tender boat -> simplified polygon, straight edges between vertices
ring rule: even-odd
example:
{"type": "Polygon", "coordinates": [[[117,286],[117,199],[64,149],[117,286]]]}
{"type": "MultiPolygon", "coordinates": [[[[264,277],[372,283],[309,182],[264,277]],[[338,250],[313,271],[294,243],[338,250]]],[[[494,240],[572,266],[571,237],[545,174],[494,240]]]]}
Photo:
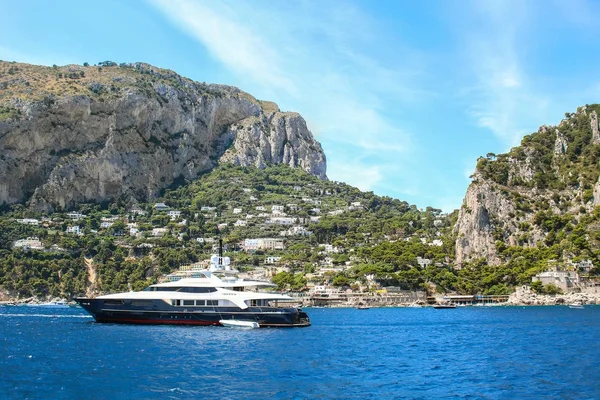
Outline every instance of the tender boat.
{"type": "Polygon", "coordinates": [[[580,303],[571,303],[573,304],[569,304],[569,308],[574,309],[584,309],[584,306],[580,303]]]}
{"type": "Polygon", "coordinates": [[[222,326],[226,327],[235,328],[249,329],[258,328],[260,327],[258,323],[254,321],[250,321],[236,320],[232,319],[230,320],[220,320],[219,322],[222,326]]]}
{"type": "Polygon", "coordinates": [[[258,292],[258,288],[271,287],[276,285],[258,281],[248,281],[235,277],[236,271],[230,268],[230,259],[219,254],[211,257],[209,269],[204,268],[200,265],[188,266],[173,274],[166,276],[169,281],[152,285],[142,291],[117,293],[90,298],[74,298],[97,322],[114,323],[194,325],[223,325],[226,320],[230,327],[232,322],[257,324],[261,327],[303,327],[310,326],[310,319],[302,309],[293,307],[281,307],[279,303],[294,301],[292,297],[277,293],[258,292]]]}
{"type": "Polygon", "coordinates": [[[444,304],[437,304],[433,305],[433,308],[438,309],[447,309],[454,308],[458,307],[454,304],[448,303],[444,304]]]}

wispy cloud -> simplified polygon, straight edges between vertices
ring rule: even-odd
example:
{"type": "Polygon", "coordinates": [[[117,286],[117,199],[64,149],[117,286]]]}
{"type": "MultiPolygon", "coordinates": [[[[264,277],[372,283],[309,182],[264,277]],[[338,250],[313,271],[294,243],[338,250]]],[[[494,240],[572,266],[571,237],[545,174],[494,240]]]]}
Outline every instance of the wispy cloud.
{"type": "Polygon", "coordinates": [[[179,27],[193,37],[229,70],[235,74],[244,87],[265,98],[277,101],[282,108],[293,107],[307,118],[312,129],[328,153],[328,175],[335,180],[341,180],[370,190],[386,179],[387,170],[382,166],[394,162],[398,164],[409,157],[414,142],[413,135],[387,116],[382,99],[393,100],[404,107],[433,95],[416,83],[424,73],[418,53],[397,44],[396,51],[404,49],[405,53],[401,64],[386,65],[368,51],[377,51],[382,35],[376,34],[377,26],[355,4],[342,2],[335,4],[303,2],[256,2],[251,5],[240,2],[210,2],[186,0],[151,0],[151,3],[179,27]],[[364,157],[358,158],[347,155],[359,153],[364,157]]]}
{"type": "Polygon", "coordinates": [[[467,102],[469,114],[479,126],[489,129],[508,147],[518,144],[523,135],[531,132],[534,128],[531,124],[544,119],[548,102],[546,97],[536,91],[528,73],[524,55],[527,51],[526,26],[529,21],[530,11],[527,2],[474,1],[469,11],[463,10],[465,18],[471,22],[461,29],[463,43],[466,50],[466,62],[471,80],[470,85],[463,90],[462,94],[467,102]]]}

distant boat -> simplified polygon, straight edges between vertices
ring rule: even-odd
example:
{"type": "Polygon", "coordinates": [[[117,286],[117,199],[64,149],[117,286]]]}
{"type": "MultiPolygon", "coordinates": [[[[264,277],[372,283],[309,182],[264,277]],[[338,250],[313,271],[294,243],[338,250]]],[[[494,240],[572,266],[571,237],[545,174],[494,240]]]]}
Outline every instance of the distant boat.
{"type": "Polygon", "coordinates": [[[66,301],[62,300],[58,301],[49,302],[41,303],[34,303],[28,304],[29,306],[48,307],[68,307],[69,305],[66,301]]]}
{"type": "Polygon", "coordinates": [[[575,309],[584,309],[584,306],[580,303],[573,303],[568,305],[570,307],[568,308],[575,309]]]}
{"type": "Polygon", "coordinates": [[[437,304],[433,305],[433,308],[438,309],[447,309],[454,308],[458,307],[454,304],[446,303],[448,304],[437,304]]]}
{"type": "Polygon", "coordinates": [[[359,310],[365,310],[369,309],[369,307],[364,305],[361,305],[354,307],[359,310]]]}

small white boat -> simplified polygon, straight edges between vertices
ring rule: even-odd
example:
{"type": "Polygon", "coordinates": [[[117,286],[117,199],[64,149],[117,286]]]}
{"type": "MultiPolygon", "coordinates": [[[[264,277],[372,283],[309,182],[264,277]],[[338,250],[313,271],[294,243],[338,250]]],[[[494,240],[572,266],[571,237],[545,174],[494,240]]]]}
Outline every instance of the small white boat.
{"type": "Polygon", "coordinates": [[[569,304],[569,308],[574,309],[584,309],[584,306],[580,303],[571,303],[573,304],[569,304]]]}
{"type": "Polygon", "coordinates": [[[250,321],[236,320],[233,319],[229,320],[223,319],[218,322],[223,326],[226,327],[234,328],[251,329],[258,328],[260,327],[258,323],[254,321],[250,321]]]}
{"type": "Polygon", "coordinates": [[[436,309],[452,309],[457,307],[457,305],[452,303],[440,303],[433,305],[433,308],[436,309]]]}

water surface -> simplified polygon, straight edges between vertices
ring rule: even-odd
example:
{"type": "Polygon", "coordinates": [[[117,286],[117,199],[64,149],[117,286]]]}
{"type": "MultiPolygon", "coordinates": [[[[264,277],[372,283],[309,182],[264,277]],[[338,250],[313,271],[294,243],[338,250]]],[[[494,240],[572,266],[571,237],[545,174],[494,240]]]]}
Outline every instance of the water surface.
{"type": "Polygon", "coordinates": [[[103,399],[122,398],[141,399],[190,398],[301,399],[430,398],[504,399],[600,399],[600,307],[587,306],[583,311],[564,307],[479,307],[436,310],[430,308],[334,309],[306,309],[314,324],[309,328],[235,330],[217,327],[138,326],[95,323],[81,308],[54,308],[5,306],[0,308],[0,396],[9,399],[103,399]]]}

